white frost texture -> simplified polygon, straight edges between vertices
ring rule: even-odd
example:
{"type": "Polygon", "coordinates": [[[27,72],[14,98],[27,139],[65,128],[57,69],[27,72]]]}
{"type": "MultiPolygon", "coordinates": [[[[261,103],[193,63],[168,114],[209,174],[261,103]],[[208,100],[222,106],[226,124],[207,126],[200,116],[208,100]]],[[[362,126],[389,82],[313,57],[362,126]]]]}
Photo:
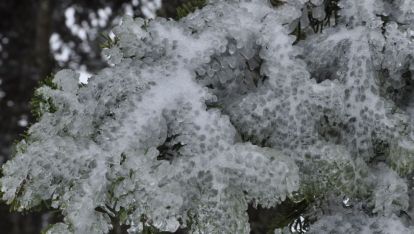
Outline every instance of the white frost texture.
{"type": "Polygon", "coordinates": [[[64,219],[48,229],[46,233],[108,233],[113,227],[114,220],[128,226],[128,233],[142,233],[146,224],[160,231],[174,232],[178,229],[187,229],[189,233],[250,233],[248,206],[274,207],[287,199],[297,202],[307,200],[308,208],[304,215],[311,218],[309,233],[414,233],[413,219],[414,117],[414,4],[411,0],[290,0],[274,5],[264,0],[211,0],[202,8],[177,21],[158,18],[150,21],[125,17],[121,25],[113,29],[117,39],[115,45],[103,51],[110,65],[92,77],[87,85],[78,84],[78,75],[72,70],[59,71],[54,77],[52,85],[41,87],[35,92],[45,100],[40,106],[41,118],[29,128],[26,138],[16,145],[16,155],[3,166],[1,185],[2,199],[19,211],[32,209],[44,204],[61,211],[64,219]],[[328,19],[335,21],[314,32],[312,20],[328,19]],[[340,9],[335,17],[326,11],[336,1],[340,9]],[[298,30],[306,37],[296,38],[298,30]]]}

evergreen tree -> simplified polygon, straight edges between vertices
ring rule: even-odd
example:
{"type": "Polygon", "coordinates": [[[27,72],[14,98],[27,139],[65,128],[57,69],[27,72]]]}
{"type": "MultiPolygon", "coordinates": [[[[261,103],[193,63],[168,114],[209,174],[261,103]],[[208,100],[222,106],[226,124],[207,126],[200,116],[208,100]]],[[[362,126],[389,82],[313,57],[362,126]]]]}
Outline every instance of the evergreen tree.
{"type": "Polygon", "coordinates": [[[124,17],[121,24],[112,30],[115,35],[103,50],[109,65],[95,74],[86,85],[79,84],[79,74],[69,69],[58,72],[51,81],[37,90],[39,121],[31,126],[25,138],[16,145],[16,155],[4,165],[1,186],[2,198],[17,211],[29,210],[43,205],[61,212],[64,220],[48,228],[45,233],[107,233],[116,225],[124,225],[130,233],[184,232],[193,233],[250,233],[252,210],[291,207],[300,208],[300,212],[293,210],[294,217],[280,217],[277,224],[270,225],[275,233],[285,233],[288,229],[301,233],[412,233],[412,174],[414,163],[412,91],[414,3],[409,0],[392,1],[382,0],[297,0],[285,1],[241,0],[212,0],[180,8],[178,20],[159,18],[152,20],[124,17]]]}

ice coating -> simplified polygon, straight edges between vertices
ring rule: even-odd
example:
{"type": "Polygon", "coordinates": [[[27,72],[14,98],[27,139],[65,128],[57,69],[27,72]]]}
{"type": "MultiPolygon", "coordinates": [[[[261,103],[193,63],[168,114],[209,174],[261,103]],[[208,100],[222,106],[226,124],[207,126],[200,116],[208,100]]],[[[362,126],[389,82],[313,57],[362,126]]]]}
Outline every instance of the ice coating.
{"type": "Polygon", "coordinates": [[[346,232],[366,221],[371,231],[407,230],[396,213],[410,209],[408,189],[405,176],[413,170],[412,110],[407,100],[411,100],[406,79],[411,80],[412,58],[410,27],[397,24],[412,21],[409,10],[379,1],[340,0],[342,17],[338,24],[296,43],[290,29],[304,19],[306,6],[318,20],[325,20],[327,1],[290,1],[276,8],[265,1],[215,0],[179,21],[157,19],[149,21],[125,17],[121,25],[113,29],[117,39],[116,45],[104,51],[110,65],[91,78],[87,85],[79,85],[76,72],[64,70],[56,74],[53,81],[56,87],[41,87],[37,92],[56,107],[54,111],[45,111],[38,122],[29,129],[28,138],[18,143],[16,156],[4,165],[1,186],[4,200],[22,210],[37,206],[43,201],[50,201],[52,207],[62,211],[64,222],[52,226],[48,233],[109,233],[114,217],[129,226],[129,233],[140,233],[144,225],[151,225],[159,230],[172,232],[185,227],[192,233],[250,233],[246,210],[249,203],[259,204],[265,207],[275,206],[298,192],[305,199],[318,197],[331,201],[345,196],[369,205],[373,216],[369,216],[357,206],[351,208],[357,218],[347,215],[344,207],[331,206],[334,214],[322,214],[310,229],[317,233],[336,220],[345,226],[340,229],[346,232]],[[386,23],[379,15],[399,11],[405,13],[386,23]]]}

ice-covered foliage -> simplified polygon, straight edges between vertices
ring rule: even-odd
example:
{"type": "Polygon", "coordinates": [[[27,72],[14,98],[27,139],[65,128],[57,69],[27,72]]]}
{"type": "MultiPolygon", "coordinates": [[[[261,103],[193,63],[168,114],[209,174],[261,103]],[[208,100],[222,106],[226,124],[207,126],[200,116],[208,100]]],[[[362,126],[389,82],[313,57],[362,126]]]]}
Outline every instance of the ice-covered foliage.
{"type": "Polygon", "coordinates": [[[45,203],[62,212],[64,220],[49,229],[48,233],[108,233],[114,221],[129,225],[129,233],[140,233],[146,225],[165,231],[175,232],[178,228],[186,228],[192,233],[249,233],[250,228],[246,211],[249,203],[266,207],[276,206],[284,200],[300,201],[307,200],[309,207],[305,214],[315,220],[309,231],[316,233],[412,233],[412,223],[401,214],[412,214],[411,179],[414,160],[412,89],[414,4],[409,0],[394,1],[382,0],[293,0],[274,4],[261,0],[211,0],[206,6],[177,21],[162,19],[149,20],[124,18],[121,25],[113,29],[117,40],[114,46],[103,51],[110,65],[90,79],[87,85],[78,85],[78,74],[68,69],[55,74],[52,85],[39,88],[36,93],[44,101],[39,122],[31,126],[27,137],[16,146],[16,156],[4,165],[1,186],[4,200],[19,210],[30,209],[45,203]],[[340,206],[344,196],[356,204],[340,206]]]}
{"type": "Polygon", "coordinates": [[[312,226],[314,228],[307,232],[311,234],[330,233],[336,234],[347,233],[381,233],[385,234],[406,233],[412,233],[412,229],[408,228],[401,222],[397,216],[393,215],[389,217],[377,217],[373,218],[362,212],[350,212],[348,213],[343,213],[328,215],[323,217],[319,220],[312,226]]]}

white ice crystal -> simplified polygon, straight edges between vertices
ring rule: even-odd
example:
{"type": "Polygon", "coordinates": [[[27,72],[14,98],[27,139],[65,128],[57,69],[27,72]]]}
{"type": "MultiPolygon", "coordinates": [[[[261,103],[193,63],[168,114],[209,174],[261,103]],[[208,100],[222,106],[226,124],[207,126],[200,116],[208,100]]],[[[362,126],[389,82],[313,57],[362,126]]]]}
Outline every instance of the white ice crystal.
{"type": "MultiPolygon", "coordinates": [[[[35,92],[43,101],[40,121],[31,126],[26,139],[17,144],[15,157],[3,166],[3,176],[0,181],[4,200],[19,210],[30,209],[46,201],[53,208],[61,210],[64,220],[49,229],[47,233],[108,233],[115,219],[129,227],[129,233],[140,233],[147,224],[161,231],[173,232],[184,227],[191,233],[249,233],[248,203],[270,208],[287,199],[306,199],[317,217],[310,229],[312,233],[376,233],[409,233],[412,223],[403,221],[398,212],[410,210],[407,177],[414,167],[413,118],[410,103],[413,65],[412,30],[408,23],[414,23],[409,10],[384,0],[340,0],[340,19],[333,25],[328,24],[332,13],[326,10],[336,1],[297,0],[287,1],[276,7],[264,0],[211,0],[207,5],[178,21],[157,18],[149,21],[127,17],[114,30],[117,44],[103,51],[111,65],[89,79],[87,86],[78,84],[78,75],[68,69],[55,74],[52,85],[42,87],[35,92]],[[291,27],[304,31],[306,38],[294,38],[291,27]],[[344,197],[363,205],[341,205],[344,197]],[[325,30],[307,30],[322,22],[325,30]],[[327,209],[318,209],[317,202],[326,202],[327,209]]],[[[410,7],[409,1],[400,1],[410,7]]]]}

